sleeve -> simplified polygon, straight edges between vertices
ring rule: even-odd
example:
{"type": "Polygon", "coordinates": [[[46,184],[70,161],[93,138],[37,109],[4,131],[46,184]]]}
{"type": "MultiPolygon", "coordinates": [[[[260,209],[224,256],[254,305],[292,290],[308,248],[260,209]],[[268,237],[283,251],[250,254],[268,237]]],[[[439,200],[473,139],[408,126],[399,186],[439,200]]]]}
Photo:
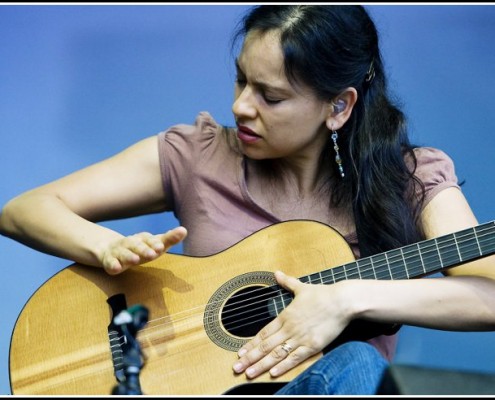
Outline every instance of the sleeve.
{"type": "Polygon", "coordinates": [[[218,126],[211,116],[207,112],[198,113],[194,125],[181,124],[173,126],[163,131],[158,134],[158,146],[160,166],[163,186],[167,203],[166,210],[177,212],[176,208],[180,203],[180,198],[182,189],[182,185],[188,184],[193,177],[196,168],[198,168],[198,161],[202,160],[204,156],[214,139],[218,126]]]}
{"type": "Polygon", "coordinates": [[[414,175],[424,184],[425,196],[423,204],[423,208],[440,192],[446,188],[453,187],[460,188],[456,174],[453,160],[444,152],[438,149],[430,147],[423,147],[415,149],[415,153],[417,160],[417,167],[414,175]]]}

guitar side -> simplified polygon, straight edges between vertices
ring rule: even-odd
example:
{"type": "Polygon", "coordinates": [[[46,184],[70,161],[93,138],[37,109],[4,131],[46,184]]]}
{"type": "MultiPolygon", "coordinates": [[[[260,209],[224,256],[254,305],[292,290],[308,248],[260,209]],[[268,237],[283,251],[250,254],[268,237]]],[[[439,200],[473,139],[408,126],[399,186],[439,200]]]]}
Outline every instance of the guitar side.
{"type": "MultiPolygon", "coordinates": [[[[330,227],[313,221],[289,221],[267,227],[255,233],[223,252],[207,257],[191,257],[166,253],[155,260],[115,276],[110,276],[100,269],[74,264],[62,270],[42,285],[27,302],[16,323],[12,336],[10,352],[10,379],[13,394],[73,395],[109,395],[116,384],[108,334],[108,327],[113,317],[108,301],[118,295],[124,296],[127,305],[141,304],[149,309],[149,323],[137,334],[146,360],[140,376],[143,393],[149,395],[210,395],[221,394],[234,387],[249,382],[289,381],[315,361],[319,354],[276,380],[265,374],[252,381],[233,373],[232,366],[237,358],[236,350],[245,339],[229,333],[222,324],[212,328],[204,321],[205,311],[219,289],[229,282],[237,282],[238,277],[256,275],[262,270],[264,277],[279,269],[291,275],[298,276],[319,271],[354,260],[353,254],[344,239],[330,227]],[[211,339],[215,336],[224,336],[227,345],[220,345],[211,339]]],[[[238,288],[266,284],[248,280],[239,282],[238,288]]]]}

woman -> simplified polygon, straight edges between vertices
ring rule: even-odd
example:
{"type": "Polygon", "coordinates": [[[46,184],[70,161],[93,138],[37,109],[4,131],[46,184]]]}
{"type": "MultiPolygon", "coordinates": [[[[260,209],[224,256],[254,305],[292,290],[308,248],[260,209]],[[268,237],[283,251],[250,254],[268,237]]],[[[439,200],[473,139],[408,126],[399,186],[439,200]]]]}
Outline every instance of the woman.
{"type": "MultiPolygon", "coordinates": [[[[458,185],[452,161],[444,152],[431,148],[416,148],[409,143],[403,114],[389,99],[376,28],[362,6],[257,6],[245,17],[236,37],[244,39],[236,61],[237,75],[233,107],[237,128],[220,127],[208,113],[200,113],[194,125],[178,125],[134,145],[116,156],[26,193],[8,203],[2,211],[0,225],[2,233],[39,250],[103,269],[112,275],[154,258],[184,239],[184,253],[201,256],[219,252],[265,226],[290,219],[311,219],[330,225],[344,236],[358,258],[477,225],[476,219],[458,185]],[[95,222],[162,211],[173,211],[183,225],[163,234],[140,233],[126,237],[95,222]]],[[[492,330],[495,326],[495,289],[492,256],[447,270],[445,278],[416,280],[344,280],[332,285],[310,285],[277,271],[276,281],[295,295],[290,305],[241,349],[233,370],[253,378],[266,371],[277,377],[332,344],[348,324],[357,319],[390,324],[406,324],[446,330],[492,330]]],[[[282,389],[277,394],[375,394],[383,372],[394,353],[394,335],[379,335],[366,341],[353,341],[337,346],[282,389]]]]}

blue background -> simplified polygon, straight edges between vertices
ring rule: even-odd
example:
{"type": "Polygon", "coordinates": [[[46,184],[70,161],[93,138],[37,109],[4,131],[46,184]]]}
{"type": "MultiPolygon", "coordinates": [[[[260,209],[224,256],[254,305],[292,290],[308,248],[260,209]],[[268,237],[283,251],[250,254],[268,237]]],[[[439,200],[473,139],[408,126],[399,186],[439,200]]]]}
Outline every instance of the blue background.
{"type": "MultiPolygon", "coordinates": [[[[236,21],[248,5],[164,5],[2,5],[0,11],[0,206],[22,192],[112,155],[138,140],[176,123],[192,123],[198,111],[207,110],[221,123],[232,124],[231,106],[234,74],[228,42],[236,21]]],[[[459,178],[466,181],[463,190],[480,222],[494,220],[493,209],[495,122],[493,97],[495,93],[495,6],[484,5],[367,5],[381,32],[382,47],[392,90],[400,99],[409,118],[413,142],[443,148],[455,161],[459,178]]],[[[0,305],[0,395],[11,394],[8,371],[9,344],[17,316],[34,291],[69,262],[37,252],[4,237],[0,237],[0,305]]],[[[396,362],[414,365],[476,371],[495,372],[495,333],[467,333],[435,331],[405,326],[401,332],[396,362]]],[[[172,215],[162,214],[104,223],[127,234],[145,230],[158,233],[176,225],[172,215]]]]}

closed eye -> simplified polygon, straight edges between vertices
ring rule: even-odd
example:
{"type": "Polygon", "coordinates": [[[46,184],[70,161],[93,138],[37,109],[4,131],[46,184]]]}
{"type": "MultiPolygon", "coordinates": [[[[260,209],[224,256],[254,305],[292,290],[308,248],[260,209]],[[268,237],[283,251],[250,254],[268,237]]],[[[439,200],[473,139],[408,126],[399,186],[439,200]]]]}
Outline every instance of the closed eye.
{"type": "Polygon", "coordinates": [[[239,86],[245,86],[247,82],[245,78],[240,76],[237,76],[235,80],[235,83],[239,86]]]}
{"type": "Polygon", "coordinates": [[[280,103],[282,100],[283,99],[278,99],[270,98],[269,96],[265,95],[263,95],[263,98],[266,103],[272,105],[280,103]]]}

